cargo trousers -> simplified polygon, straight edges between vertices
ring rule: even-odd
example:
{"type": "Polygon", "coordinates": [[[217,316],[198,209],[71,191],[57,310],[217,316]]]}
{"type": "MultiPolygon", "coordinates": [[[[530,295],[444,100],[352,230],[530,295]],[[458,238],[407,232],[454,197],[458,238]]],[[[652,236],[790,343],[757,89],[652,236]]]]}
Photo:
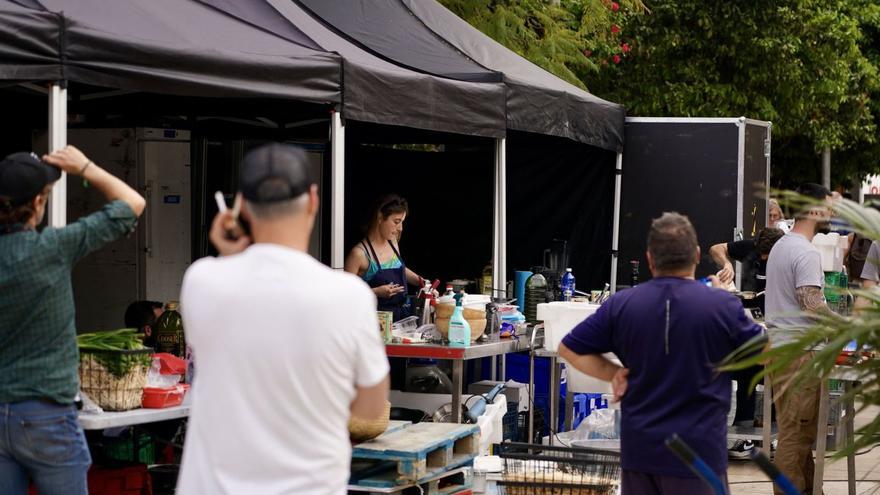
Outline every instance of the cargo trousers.
{"type": "MultiPolygon", "coordinates": [[[[812,359],[815,353],[808,352],[789,366],[771,376],[777,415],[778,441],[774,464],[794,485],[802,493],[806,495],[812,494],[815,465],[812,451],[812,447],[817,437],[817,430],[820,388],[821,382],[819,378],[810,377],[803,381],[791,382],[792,377],[812,359]]],[[[785,495],[778,487],[774,486],[774,495],[785,495]]]]}

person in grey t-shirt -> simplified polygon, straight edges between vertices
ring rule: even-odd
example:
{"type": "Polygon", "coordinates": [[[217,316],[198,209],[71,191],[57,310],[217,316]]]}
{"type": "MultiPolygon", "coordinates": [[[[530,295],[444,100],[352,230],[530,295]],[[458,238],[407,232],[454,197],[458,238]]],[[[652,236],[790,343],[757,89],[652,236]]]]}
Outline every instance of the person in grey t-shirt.
{"type": "MultiPolygon", "coordinates": [[[[824,298],[824,274],[821,267],[821,255],[811,242],[817,232],[828,228],[831,217],[831,195],[827,188],[816,184],[804,184],[797,192],[820,201],[828,200],[828,207],[818,206],[807,208],[797,214],[791,231],[773,246],[767,262],[766,317],[771,345],[778,346],[795,340],[803,330],[811,324],[810,313],[830,313],[824,298]]],[[[803,356],[771,376],[777,412],[779,443],[774,463],[792,482],[801,494],[811,488],[814,471],[812,445],[816,438],[817,430],[820,378],[809,378],[796,386],[791,386],[791,379],[797,371],[812,359],[814,352],[805,350],[803,356]]],[[[783,493],[774,487],[775,493],[783,493]]]]}
{"type": "Polygon", "coordinates": [[[880,267],[878,267],[878,263],[880,263],[880,245],[875,241],[870,246],[860,278],[862,279],[863,287],[868,288],[876,286],[880,281],[880,267]]]}
{"type": "Polygon", "coordinates": [[[772,345],[776,347],[796,340],[812,322],[809,316],[803,314],[802,310],[808,309],[803,306],[802,301],[805,291],[812,287],[816,301],[824,304],[824,274],[822,270],[820,252],[811,242],[812,236],[793,229],[775,244],[768,258],[766,274],[767,278],[765,312],[772,345]]]}
{"type": "MultiPolygon", "coordinates": [[[[863,289],[869,289],[877,286],[880,282],[880,252],[880,245],[875,240],[871,245],[866,256],[861,274],[859,274],[863,289]]],[[[863,297],[856,298],[855,307],[856,311],[872,306],[871,301],[863,297]]]]}

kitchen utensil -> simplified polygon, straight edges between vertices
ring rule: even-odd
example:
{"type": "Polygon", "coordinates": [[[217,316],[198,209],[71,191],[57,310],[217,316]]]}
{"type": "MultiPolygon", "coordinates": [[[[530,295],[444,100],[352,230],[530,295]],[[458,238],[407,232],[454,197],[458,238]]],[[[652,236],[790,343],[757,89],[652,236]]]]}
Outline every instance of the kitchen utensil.
{"type": "MultiPolygon", "coordinates": [[[[431,416],[432,422],[437,423],[453,423],[452,404],[448,403],[442,406],[435,411],[431,416]]],[[[463,404],[461,407],[461,417],[466,419],[467,415],[467,409],[463,404]]]]}
{"type": "Polygon", "coordinates": [[[562,273],[568,265],[568,256],[567,241],[559,239],[553,239],[551,243],[551,247],[544,250],[543,255],[543,263],[549,270],[561,275],[562,273]]]}
{"type": "Polygon", "coordinates": [[[457,293],[463,290],[467,293],[471,287],[475,284],[473,280],[455,279],[456,280],[449,281],[447,285],[452,285],[453,291],[457,293]]]}

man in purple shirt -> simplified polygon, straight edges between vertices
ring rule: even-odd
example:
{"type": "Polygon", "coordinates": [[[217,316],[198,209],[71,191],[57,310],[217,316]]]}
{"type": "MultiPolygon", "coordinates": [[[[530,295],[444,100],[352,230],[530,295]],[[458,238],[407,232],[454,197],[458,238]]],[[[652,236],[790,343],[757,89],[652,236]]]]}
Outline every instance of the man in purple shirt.
{"type": "Polygon", "coordinates": [[[594,314],[574,328],[563,340],[558,354],[577,369],[589,375],[611,382],[615,398],[622,401],[621,447],[623,495],[643,494],[712,494],[711,490],[665,447],[664,440],[677,433],[726,483],[727,459],[727,417],[731,400],[731,381],[729,375],[715,371],[715,364],[747,341],[762,334],[762,328],[747,317],[739,300],[725,291],[709,287],[693,279],[700,252],[695,231],[687,217],[676,213],[666,213],[653,221],[647,240],[647,259],[653,279],[628,290],[617,293],[594,314]],[[625,367],[620,367],[601,355],[608,352],[614,352],[625,367]]]}

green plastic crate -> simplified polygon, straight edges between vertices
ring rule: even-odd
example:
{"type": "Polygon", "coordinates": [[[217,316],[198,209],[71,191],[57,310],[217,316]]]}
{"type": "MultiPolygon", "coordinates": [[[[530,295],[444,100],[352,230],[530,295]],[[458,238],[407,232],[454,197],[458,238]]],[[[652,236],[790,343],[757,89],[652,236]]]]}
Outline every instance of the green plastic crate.
{"type": "Polygon", "coordinates": [[[102,450],[103,455],[109,459],[123,461],[138,462],[150,465],[155,464],[156,454],[155,443],[150,435],[145,433],[142,433],[136,437],[131,437],[120,439],[104,438],[104,444],[102,450]],[[137,459],[133,459],[134,449],[134,438],[138,440],[139,446],[137,459]]]}

